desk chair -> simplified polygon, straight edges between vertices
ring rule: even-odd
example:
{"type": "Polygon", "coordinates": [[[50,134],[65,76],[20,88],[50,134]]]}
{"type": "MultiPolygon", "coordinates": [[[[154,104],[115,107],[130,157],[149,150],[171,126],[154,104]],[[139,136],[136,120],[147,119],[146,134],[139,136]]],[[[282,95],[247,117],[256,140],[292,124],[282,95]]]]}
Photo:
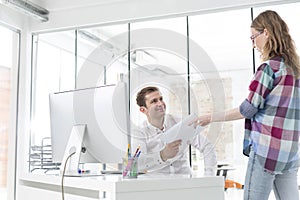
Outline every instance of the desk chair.
{"type": "Polygon", "coordinates": [[[232,180],[227,179],[227,173],[229,170],[233,170],[235,169],[231,167],[227,164],[218,164],[217,167],[217,171],[216,175],[219,176],[220,176],[220,175],[222,171],[222,176],[224,176],[225,184],[224,188],[225,192],[228,188],[232,188],[243,189],[244,187],[245,186],[241,184],[232,180]]]}

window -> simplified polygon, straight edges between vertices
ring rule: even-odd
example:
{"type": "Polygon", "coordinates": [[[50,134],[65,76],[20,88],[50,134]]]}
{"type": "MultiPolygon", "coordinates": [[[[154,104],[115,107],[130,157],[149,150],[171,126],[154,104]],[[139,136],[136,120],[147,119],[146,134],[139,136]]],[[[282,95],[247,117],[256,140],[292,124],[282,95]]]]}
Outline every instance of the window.
{"type": "Polygon", "coordinates": [[[1,56],[0,63],[0,122],[0,199],[7,199],[7,190],[8,168],[8,145],[9,139],[15,138],[10,136],[14,134],[10,131],[17,129],[10,126],[12,121],[12,117],[14,117],[16,113],[12,113],[14,109],[11,109],[12,103],[15,102],[11,99],[12,95],[12,86],[14,83],[13,74],[17,71],[18,67],[19,47],[19,33],[0,25],[0,52],[1,56]]]}
{"type": "MultiPolygon", "coordinates": [[[[298,55],[300,52],[300,28],[298,24],[297,16],[299,16],[299,13],[297,12],[300,8],[300,3],[291,3],[289,4],[277,5],[265,7],[260,7],[254,8],[254,18],[260,13],[266,10],[273,10],[277,12],[287,24],[289,28],[290,32],[290,34],[296,45],[297,51],[298,49],[298,55]]],[[[256,61],[256,66],[259,66],[260,62],[258,55],[256,61]]]]}
{"type": "MultiPolygon", "coordinates": [[[[31,125],[31,132],[32,136],[30,140],[31,147],[37,146],[41,146],[42,140],[50,136],[50,128],[49,97],[49,93],[52,92],[71,90],[75,88],[75,73],[76,69],[75,64],[75,31],[64,31],[62,32],[41,34],[35,35],[33,39],[36,57],[34,57],[35,68],[33,71],[32,106],[31,125]]],[[[32,170],[40,166],[32,166],[31,170],[32,170]]]]}

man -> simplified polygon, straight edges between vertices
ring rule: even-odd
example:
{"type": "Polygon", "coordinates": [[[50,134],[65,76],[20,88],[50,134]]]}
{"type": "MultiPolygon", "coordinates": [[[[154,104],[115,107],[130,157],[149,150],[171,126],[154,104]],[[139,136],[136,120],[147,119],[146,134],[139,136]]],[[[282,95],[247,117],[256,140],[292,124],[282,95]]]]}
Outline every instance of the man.
{"type": "MultiPolygon", "coordinates": [[[[162,173],[191,174],[188,156],[187,154],[188,150],[187,146],[183,145],[181,140],[177,140],[170,143],[166,144],[160,139],[161,135],[170,128],[177,123],[173,116],[166,114],[166,105],[161,94],[161,93],[157,87],[146,87],[137,94],[136,101],[142,113],[146,115],[147,121],[144,122],[142,127],[132,132],[132,146],[135,147],[140,146],[141,153],[139,159],[139,170],[157,173],[162,173]]],[[[216,164],[217,164],[214,148],[204,135],[197,134],[190,144],[204,154],[205,175],[215,175],[216,164]]]]}

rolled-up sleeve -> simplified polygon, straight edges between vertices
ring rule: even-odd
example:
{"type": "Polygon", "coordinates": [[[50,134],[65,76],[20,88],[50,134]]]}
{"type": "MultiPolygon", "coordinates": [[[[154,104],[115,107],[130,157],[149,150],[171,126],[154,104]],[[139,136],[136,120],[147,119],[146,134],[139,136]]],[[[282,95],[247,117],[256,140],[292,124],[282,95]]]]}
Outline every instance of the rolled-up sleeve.
{"type": "Polygon", "coordinates": [[[246,98],[242,103],[239,108],[240,113],[246,118],[249,119],[253,117],[258,111],[258,108],[254,107],[246,98]]]}

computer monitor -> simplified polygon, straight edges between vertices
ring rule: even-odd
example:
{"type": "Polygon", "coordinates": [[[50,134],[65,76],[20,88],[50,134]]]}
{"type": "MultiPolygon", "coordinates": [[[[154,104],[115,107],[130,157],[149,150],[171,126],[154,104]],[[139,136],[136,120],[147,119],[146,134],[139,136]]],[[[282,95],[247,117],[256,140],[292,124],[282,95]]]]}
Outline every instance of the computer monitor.
{"type": "MultiPolygon", "coordinates": [[[[76,161],[72,164],[78,169],[78,162],[83,163],[97,162],[100,163],[121,163],[127,149],[127,145],[130,140],[129,135],[129,113],[126,86],[125,82],[119,82],[118,84],[99,87],[60,92],[50,94],[50,117],[52,148],[52,156],[54,162],[63,162],[66,156],[76,150],[77,156],[80,161],[76,161]]],[[[70,165],[74,161],[70,161],[70,165]]]]}

